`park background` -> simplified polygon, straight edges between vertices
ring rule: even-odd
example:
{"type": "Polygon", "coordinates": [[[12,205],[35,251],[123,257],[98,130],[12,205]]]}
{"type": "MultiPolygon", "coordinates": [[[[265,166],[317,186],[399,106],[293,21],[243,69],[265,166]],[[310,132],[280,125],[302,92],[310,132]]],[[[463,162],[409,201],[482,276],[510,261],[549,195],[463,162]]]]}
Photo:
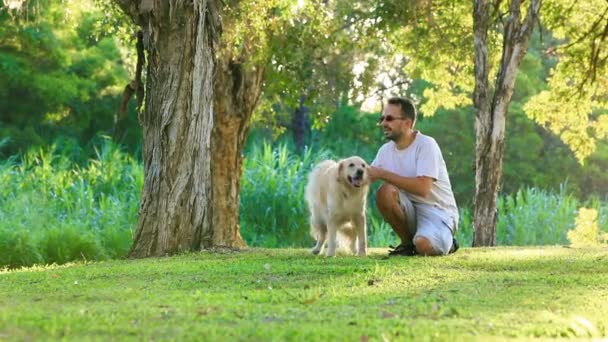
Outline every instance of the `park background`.
{"type": "MultiPolygon", "coordinates": [[[[121,110],[125,88],[134,77],[136,60],[135,34],[127,19],[110,11],[103,1],[35,1],[13,12],[8,1],[0,12],[0,249],[0,267],[16,267],[43,264],[125,258],[132,244],[143,181],[142,136],[135,99],[128,100],[125,112],[121,110]]],[[[382,101],[395,94],[414,98],[420,110],[417,129],[436,138],[441,147],[461,213],[460,227],[457,236],[462,246],[471,246],[472,234],[471,208],[474,192],[475,114],[468,95],[455,98],[441,92],[444,87],[470,84],[470,66],[463,62],[462,69],[443,75],[437,65],[447,55],[425,50],[424,35],[415,39],[389,18],[400,10],[398,6],[381,12],[368,26],[386,23],[381,36],[356,36],[359,32],[346,30],[352,23],[335,32],[308,16],[293,21],[283,40],[267,47],[273,55],[264,84],[264,93],[254,116],[245,147],[239,211],[241,234],[250,247],[310,247],[313,242],[308,232],[308,212],[302,195],[308,172],[321,159],[359,155],[371,162],[383,139],[377,124],[382,101]],[[410,70],[411,61],[417,57],[437,56],[410,70]],[[331,33],[323,38],[317,35],[323,28],[331,33]]],[[[599,134],[589,147],[577,145],[577,136],[568,136],[560,119],[540,115],[554,108],[540,106],[537,97],[547,90],[559,58],[553,47],[559,44],[562,33],[545,28],[534,32],[529,50],[520,67],[507,119],[504,167],[498,202],[497,244],[503,246],[597,244],[606,243],[608,230],[608,140],[599,134]]],[[[384,247],[396,242],[390,228],[380,220],[372,201],[375,188],[370,192],[368,229],[371,247],[384,247]]],[[[590,120],[577,121],[586,132],[608,112],[608,107],[591,107],[590,120]]],[[[470,13],[460,11],[456,4],[445,16],[454,22],[469,20],[470,13]]],[[[606,93],[606,75],[599,75],[599,88],[606,93]]],[[[336,11],[358,11],[357,6],[336,7],[336,11]]],[[[563,107],[568,108],[569,99],[565,98],[563,107]]],[[[580,6],[595,6],[591,1],[580,6]]]]}

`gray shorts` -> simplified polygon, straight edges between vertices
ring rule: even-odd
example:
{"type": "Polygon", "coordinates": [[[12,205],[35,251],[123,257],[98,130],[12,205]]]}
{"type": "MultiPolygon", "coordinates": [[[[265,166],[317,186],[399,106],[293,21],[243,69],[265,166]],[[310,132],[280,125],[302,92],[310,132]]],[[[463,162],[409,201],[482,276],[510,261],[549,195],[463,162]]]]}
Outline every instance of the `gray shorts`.
{"type": "Polygon", "coordinates": [[[428,204],[414,204],[403,191],[399,191],[400,204],[406,216],[408,229],[414,241],[420,236],[424,237],[429,240],[435,251],[447,255],[453,243],[453,234],[456,224],[453,218],[442,209],[428,204]]]}

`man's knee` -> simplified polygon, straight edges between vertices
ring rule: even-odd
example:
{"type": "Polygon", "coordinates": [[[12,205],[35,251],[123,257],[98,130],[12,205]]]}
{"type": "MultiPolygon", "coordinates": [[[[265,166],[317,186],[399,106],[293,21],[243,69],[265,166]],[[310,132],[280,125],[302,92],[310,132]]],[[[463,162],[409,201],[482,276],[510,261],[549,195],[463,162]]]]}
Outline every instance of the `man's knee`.
{"type": "Polygon", "coordinates": [[[428,256],[430,256],[441,255],[442,253],[436,251],[433,246],[430,240],[427,238],[423,236],[416,236],[414,239],[414,243],[417,251],[419,255],[428,256]]]}
{"type": "Polygon", "coordinates": [[[377,190],[376,195],[376,205],[378,209],[382,212],[386,212],[390,210],[398,203],[399,197],[398,189],[395,186],[385,183],[377,190]]]}

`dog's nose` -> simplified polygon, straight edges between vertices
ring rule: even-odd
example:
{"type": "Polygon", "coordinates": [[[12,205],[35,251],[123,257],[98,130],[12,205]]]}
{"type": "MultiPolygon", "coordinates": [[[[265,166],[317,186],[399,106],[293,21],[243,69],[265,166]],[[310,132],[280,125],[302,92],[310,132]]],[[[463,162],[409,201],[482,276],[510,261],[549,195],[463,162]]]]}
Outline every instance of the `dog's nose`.
{"type": "Polygon", "coordinates": [[[356,176],[359,177],[363,176],[364,171],[362,169],[358,169],[356,172],[356,176]]]}

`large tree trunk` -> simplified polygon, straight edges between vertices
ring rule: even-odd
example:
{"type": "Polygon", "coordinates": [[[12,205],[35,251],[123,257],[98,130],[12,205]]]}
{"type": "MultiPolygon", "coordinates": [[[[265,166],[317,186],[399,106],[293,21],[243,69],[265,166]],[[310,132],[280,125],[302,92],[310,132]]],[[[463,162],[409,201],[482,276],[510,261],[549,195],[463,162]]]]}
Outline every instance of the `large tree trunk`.
{"type": "Polygon", "coordinates": [[[475,59],[475,79],[474,102],[476,109],[476,183],[474,217],[474,231],[473,246],[496,246],[497,198],[501,177],[504,152],[504,144],[506,117],[513,90],[518,69],[521,61],[525,55],[533,28],[538,18],[540,7],[540,0],[532,0],[525,19],[521,20],[520,10],[521,0],[512,0],[510,4],[509,17],[505,24],[502,57],[498,76],[495,84],[493,97],[490,93],[488,77],[489,72],[488,61],[488,32],[490,25],[490,5],[487,0],[476,0],[474,6],[474,37],[475,59]]]}
{"type": "Polygon", "coordinates": [[[262,69],[247,70],[240,65],[229,62],[231,57],[220,54],[221,20],[221,2],[212,0],[202,1],[149,1],[117,0],[122,7],[143,29],[145,46],[148,56],[145,108],[140,118],[144,133],[143,155],[145,176],[137,227],[130,257],[158,256],[211,247],[246,247],[238,226],[239,188],[242,160],[241,151],[250,116],[260,96],[262,69]]]}

